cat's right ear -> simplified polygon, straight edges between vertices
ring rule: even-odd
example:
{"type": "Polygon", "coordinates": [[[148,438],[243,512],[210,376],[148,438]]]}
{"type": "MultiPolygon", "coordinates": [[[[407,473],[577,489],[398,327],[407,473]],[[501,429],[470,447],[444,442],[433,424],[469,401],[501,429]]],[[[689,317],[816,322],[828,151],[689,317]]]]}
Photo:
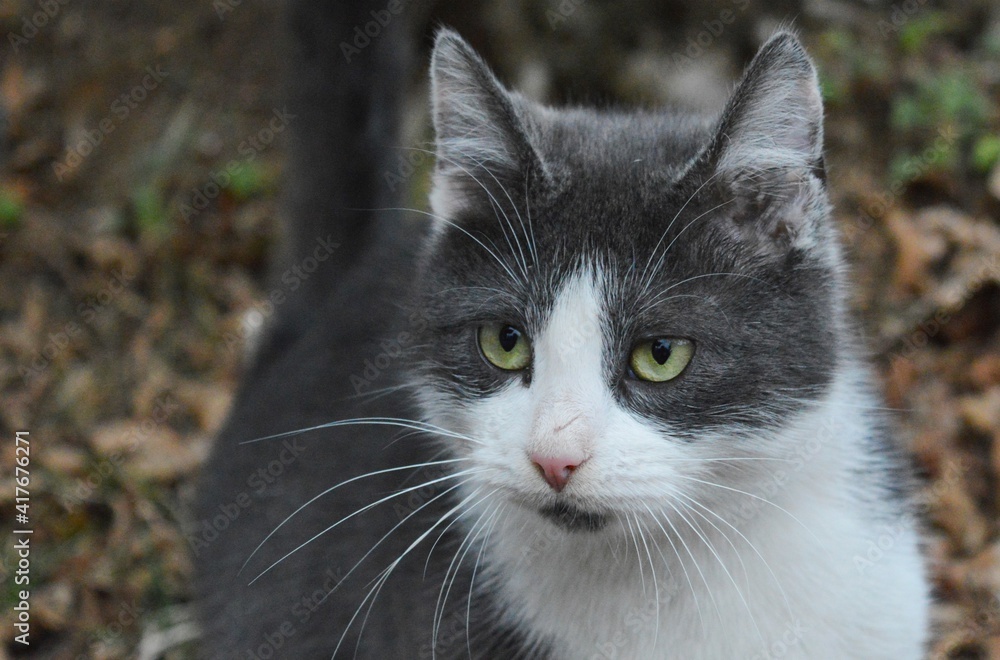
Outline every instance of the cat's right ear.
{"type": "Polygon", "coordinates": [[[828,250],[828,236],[823,227],[829,214],[829,203],[826,191],[823,158],[823,110],[820,86],[815,68],[796,36],[788,32],[778,32],[759,50],[733,93],[717,125],[714,138],[688,172],[692,185],[713,180],[717,195],[729,198],[726,209],[738,234],[772,252],[784,254],[789,246],[807,249],[818,247],[828,250]]]}
{"type": "MultiPolygon", "coordinates": [[[[541,162],[531,144],[526,124],[523,100],[507,91],[476,52],[454,30],[442,29],[437,35],[432,54],[430,71],[432,114],[436,137],[435,196],[440,199],[443,188],[457,188],[448,184],[467,180],[491,181],[521,179],[531,170],[541,172],[541,162]]],[[[435,208],[435,214],[449,215],[444,208],[435,208]]]]}
{"type": "Polygon", "coordinates": [[[782,31],[773,36],[757,53],[731,97],[719,122],[715,139],[706,156],[722,174],[735,179],[758,176],[763,172],[788,172],[798,175],[812,174],[823,180],[823,107],[818,77],[811,60],[794,34],[782,31]]]}

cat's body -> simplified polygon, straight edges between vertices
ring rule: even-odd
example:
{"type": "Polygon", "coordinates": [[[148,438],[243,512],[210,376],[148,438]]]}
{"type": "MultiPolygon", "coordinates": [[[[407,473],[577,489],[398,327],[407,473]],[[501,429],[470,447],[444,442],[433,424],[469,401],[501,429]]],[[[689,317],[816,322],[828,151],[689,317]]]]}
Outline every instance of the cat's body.
{"type": "MultiPolygon", "coordinates": [[[[429,233],[382,214],[348,216],[335,228],[355,256],[331,278],[278,315],[213,457],[193,545],[198,553],[208,654],[242,657],[357,657],[694,658],[918,658],[927,633],[927,586],[904,482],[861,358],[863,352],[844,308],[844,276],[822,175],[822,111],[813,68],[793,36],[779,35],[763,48],[720,118],[547,109],[506,91],[458,36],[444,31],[436,43],[431,79],[438,152],[429,233]],[[248,503],[209,541],[203,530],[230,501],[248,503]],[[273,433],[362,418],[368,420],[238,446],[273,433]],[[278,460],[281,472],[258,490],[249,476],[278,460]],[[399,439],[396,424],[425,432],[399,439]]],[[[329,63],[342,103],[373,101],[362,79],[329,63]]],[[[373,208],[382,196],[375,184],[386,166],[375,159],[350,194],[370,199],[346,208],[373,208]]],[[[345,153],[381,154],[392,140],[363,123],[348,130],[377,144],[348,143],[345,153]]],[[[324,20],[350,26],[364,8],[327,8],[324,20]]]]}

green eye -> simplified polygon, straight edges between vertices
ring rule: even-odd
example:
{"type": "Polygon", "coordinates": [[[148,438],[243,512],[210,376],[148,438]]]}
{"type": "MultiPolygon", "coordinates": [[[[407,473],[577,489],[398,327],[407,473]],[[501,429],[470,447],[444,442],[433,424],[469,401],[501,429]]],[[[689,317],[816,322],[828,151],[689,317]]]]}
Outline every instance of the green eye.
{"type": "Polygon", "coordinates": [[[492,364],[500,369],[514,371],[521,370],[527,367],[530,362],[531,356],[530,345],[527,339],[519,329],[507,324],[488,324],[481,327],[478,332],[479,346],[485,358],[492,364]]]}
{"type": "Polygon", "coordinates": [[[633,350],[630,356],[629,364],[636,377],[642,380],[654,382],[663,382],[671,380],[681,374],[692,358],[694,351],[694,344],[688,340],[682,339],[676,339],[659,338],[641,342],[633,350]]]}

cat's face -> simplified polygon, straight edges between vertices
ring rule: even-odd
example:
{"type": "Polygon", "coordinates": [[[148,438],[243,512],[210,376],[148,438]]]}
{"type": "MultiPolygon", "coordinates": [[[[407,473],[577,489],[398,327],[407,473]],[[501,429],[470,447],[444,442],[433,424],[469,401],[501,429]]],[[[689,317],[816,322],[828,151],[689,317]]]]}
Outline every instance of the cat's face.
{"type": "Polygon", "coordinates": [[[420,304],[427,323],[416,371],[421,401],[430,421],[471,438],[453,441],[456,453],[469,459],[470,485],[493,498],[506,498],[567,529],[596,530],[621,513],[658,517],[673,503],[716,501],[731,488],[748,485],[775,466],[747,459],[788,457],[790,425],[829,387],[844,342],[839,323],[839,256],[830,227],[822,173],[820,100],[813,68],[793,36],[779,35],[763,48],[718,122],[649,113],[629,114],[545,109],[503,89],[476,55],[456,35],[445,32],[438,38],[431,72],[439,157],[431,203],[438,223],[423,263],[420,304]]]}

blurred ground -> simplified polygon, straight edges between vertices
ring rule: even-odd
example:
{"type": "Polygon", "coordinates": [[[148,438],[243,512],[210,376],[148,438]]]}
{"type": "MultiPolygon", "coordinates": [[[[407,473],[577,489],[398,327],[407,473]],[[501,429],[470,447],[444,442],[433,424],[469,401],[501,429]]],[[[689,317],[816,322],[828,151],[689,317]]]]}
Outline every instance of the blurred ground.
{"type": "MultiPolygon", "coordinates": [[[[279,240],[278,210],[285,122],[282,117],[280,9],[273,3],[209,2],[138,3],[11,0],[0,7],[0,431],[4,471],[1,479],[0,628],[12,631],[16,558],[10,540],[14,516],[14,430],[31,431],[32,657],[190,657],[196,644],[189,621],[191,563],[184,535],[194,476],[231,398],[269,255],[279,240]]],[[[424,2],[408,6],[425,31],[438,19],[460,28],[512,84],[548,101],[678,102],[715,108],[758,43],[783,19],[794,18],[821,69],[828,110],[828,162],[838,215],[856,270],[856,309],[866,325],[889,405],[898,409],[903,441],[928,477],[922,498],[939,604],[934,658],[1000,658],[1000,9],[991,2],[782,2],[719,0],[688,7],[682,2],[563,0],[424,2]]],[[[415,77],[407,126],[413,143],[429,139],[421,80],[415,77]]],[[[24,654],[5,632],[0,658],[24,654]]],[[[411,181],[420,205],[421,177],[411,181]]]]}

